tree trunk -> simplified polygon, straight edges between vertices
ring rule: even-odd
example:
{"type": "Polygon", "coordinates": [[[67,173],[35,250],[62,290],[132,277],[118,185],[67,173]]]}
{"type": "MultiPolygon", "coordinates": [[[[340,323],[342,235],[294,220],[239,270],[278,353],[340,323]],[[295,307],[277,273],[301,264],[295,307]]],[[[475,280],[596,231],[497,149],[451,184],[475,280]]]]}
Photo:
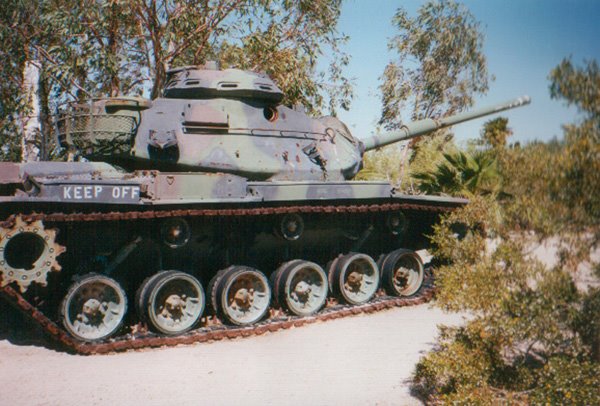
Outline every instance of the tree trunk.
{"type": "Polygon", "coordinates": [[[50,152],[52,141],[51,142],[52,127],[51,123],[49,99],[50,86],[47,75],[46,66],[42,61],[42,70],[39,76],[39,104],[40,114],[39,114],[41,134],[40,147],[40,160],[45,161],[49,160],[50,152]]]}
{"type": "Polygon", "coordinates": [[[161,95],[161,91],[163,86],[166,75],[166,69],[162,61],[156,63],[155,76],[153,82],[153,86],[151,92],[150,98],[153,100],[157,98],[161,95]]]}
{"type": "Polygon", "coordinates": [[[23,92],[27,101],[27,107],[25,115],[22,119],[23,128],[22,149],[22,154],[21,158],[22,162],[27,162],[38,161],[40,150],[38,146],[39,134],[41,134],[39,116],[39,104],[38,89],[40,73],[38,67],[29,61],[25,63],[23,74],[23,92]]]}

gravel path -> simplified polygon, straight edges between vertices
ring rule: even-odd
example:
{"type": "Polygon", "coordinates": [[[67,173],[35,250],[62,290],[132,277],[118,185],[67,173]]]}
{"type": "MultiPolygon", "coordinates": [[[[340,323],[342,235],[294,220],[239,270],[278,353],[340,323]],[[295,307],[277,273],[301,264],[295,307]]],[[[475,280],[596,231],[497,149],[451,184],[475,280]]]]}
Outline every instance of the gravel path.
{"type": "Polygon", "coordinates": [[[0,379],[4,384],[0,396],[0,405],[163,405],[167,404],[192,405],[393,405],[420,404],[419,400],[411,396],[409,379],[420,356],[432,348],[437,332],[436,325],[461,323],[461,316],[443,313],[427,304],[325,322],[250,338],[186,346],[89,357],[70,355],[39,345],[33,345],[5,334],[0,336],[0,379]]]}

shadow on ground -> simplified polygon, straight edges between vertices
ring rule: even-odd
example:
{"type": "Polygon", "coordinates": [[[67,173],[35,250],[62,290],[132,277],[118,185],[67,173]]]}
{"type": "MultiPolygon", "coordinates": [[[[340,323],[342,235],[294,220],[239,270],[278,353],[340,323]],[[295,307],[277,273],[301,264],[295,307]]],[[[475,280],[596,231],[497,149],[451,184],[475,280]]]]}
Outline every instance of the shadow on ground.
{"type": "Polygon", "coordinates": [[[46,334],[43,329],[21,313],[2,298],[0,298],[0,340],[6,340],[12,344],[22,346],[38,346],[54,350],[59,350],[59,348],[46,334]]]}

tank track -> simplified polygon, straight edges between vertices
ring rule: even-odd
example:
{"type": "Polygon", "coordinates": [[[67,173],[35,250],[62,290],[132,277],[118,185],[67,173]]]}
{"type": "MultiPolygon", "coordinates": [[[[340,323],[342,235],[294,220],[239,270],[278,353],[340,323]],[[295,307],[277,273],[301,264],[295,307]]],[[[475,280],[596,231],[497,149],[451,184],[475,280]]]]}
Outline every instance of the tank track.
{"type": "MultiPolygon", "coordinates": [[[[396,297],[386,296],[381,288],[374,299],[365,304],[352,306],[329,301],[324,309],[316,315],[303,317],[289,315],[278,309],[271,308],[268,319],[254,325],[241,327],[224,325],[214,316],[203,317],[201,327],[179,336],[162,336],[145,330],[138,325],[130,326],[132,332],[115,338],[108,339],[102,342],[82,342],[72,337],[61,327],[45,315],[10,285],[0,288],[0,296],[43,329],[48,336],[66,351],[84,355],[102,354],[147,348],[183,345],[261,335],[265,333],[361,314],[377,312],[396,307],[414,306],[428,302],[433,298],[435,291],[432,268],[425,268],[425,279],[421,288],[416,294],[410,297],[396,297]]],[[[95,213],[45,213],[20,214],[27,221],[63,222],[108,221],[193,216],[251,216],[296,213],[355,213],[391,211],[405,209],[444,212],[452,211],[455,207],[446,207],[409,203],[386,203],[382,204],[356,205],[295,206],[228,209],[188,209],[163,211],[159,210],[95,213]]],[[[16,213],[0,224],[3,227],[11,226],[17,216],[16,213]]]]}
{"type": "MultiPolygon", "coordinates": [[[[453,211],[455,207],[432,206],[410,203],[386,203],[382,204],[358,205],[312,205],[229,209],[183,209],[163,211],[159,210],[112,212],[78,213],[43,213],[19,214],[25,221],[63,222],[108,221],[167,218],[172,217],[188,217],[205,216],[209,217],[222,216],[253,216],[296,213],[300,214],[319,213],[356,213],[379,212],[402,210],[416,210],[438,212],[448,212],[453,211]]],[[[5,227],[13,226],[17,214],[10,216],[6,221],[0,222],[0,226],[5,227]]]]}
{"type": "MultiPolygon", "coordinates": [[[[73,338],[59,326],[48,318],[29,302],[16,290],[9,286],[0,289],[0,294],[26,316],[39,325],[49,337],[67,351],[83,355],[103,354],[148,348],[166,347],[215,341],[245,337],[258,336],[266,333],[356,315],[377,312],[396,307],[413,306],[426,303],[432,299],[435,291],[431,269],[426,274],[426,279],[422,288],[415,296],[408,298],[401,298],[385,296],[380,296],[366,304],[354,306],[335,304],[329,304],[319,313],[313,316],[303,317],[284,315],[278,310],[271,310],[273,315],[263,322],[247,327],[226,326],[220,323],[196,329],[179,336],[160,336],[151,332],[143,333],[132,333],[100,343],[91,343],[81,342],[73,338]]],[[[209,324],[214,322],[214,318],[209,318],[209,324]]]]}

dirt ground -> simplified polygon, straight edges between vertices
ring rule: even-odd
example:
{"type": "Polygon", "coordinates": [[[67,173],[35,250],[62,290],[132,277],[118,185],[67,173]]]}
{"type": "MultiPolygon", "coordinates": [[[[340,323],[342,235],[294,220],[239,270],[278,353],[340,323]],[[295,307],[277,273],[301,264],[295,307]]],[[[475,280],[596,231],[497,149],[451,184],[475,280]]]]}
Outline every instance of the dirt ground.
{"type": "Polygon", "coordinates": [[[178,347],[86,357],[63,353],[42,344],[33,332],[13,331],[14,320],[4,318],[0,328],[0,382],[4,383],[0,395],[1,405],[196,405],[399,405],[421,404],[411,393],[409,379],[420,356],[432,348],[437,332],[436,325],[461,323],[461,316],[445,314],[429,305],[420,305],[324,322],[255,337],[178,347]]]}
{"type": "MultiPolygon", "coordinates": [[[[178,347],[88,357],[66,354],[41,341],[34,329],[23,328],[20,316],[8,311],[6,304],[0,301],[0,398],[0,405],[166,405],[402,405],[421,404],[410,391],[410,377],[419,358],[433,347],[439,324],[453,325],[463,321],[460,315],[443,313],[427,304],[323,322],[255,337],[178,347]]],[[[531,254],[549,266],[556,262],[558,250],[555,240],[532,248],[531,254]]],[[[579,287],[584,289],[598,282],[592,277],[590,264],[584,264],[576,280],[579,287]]],[[[594,254],[594,261],[600,260],[600,250],[594,254]]]]}

